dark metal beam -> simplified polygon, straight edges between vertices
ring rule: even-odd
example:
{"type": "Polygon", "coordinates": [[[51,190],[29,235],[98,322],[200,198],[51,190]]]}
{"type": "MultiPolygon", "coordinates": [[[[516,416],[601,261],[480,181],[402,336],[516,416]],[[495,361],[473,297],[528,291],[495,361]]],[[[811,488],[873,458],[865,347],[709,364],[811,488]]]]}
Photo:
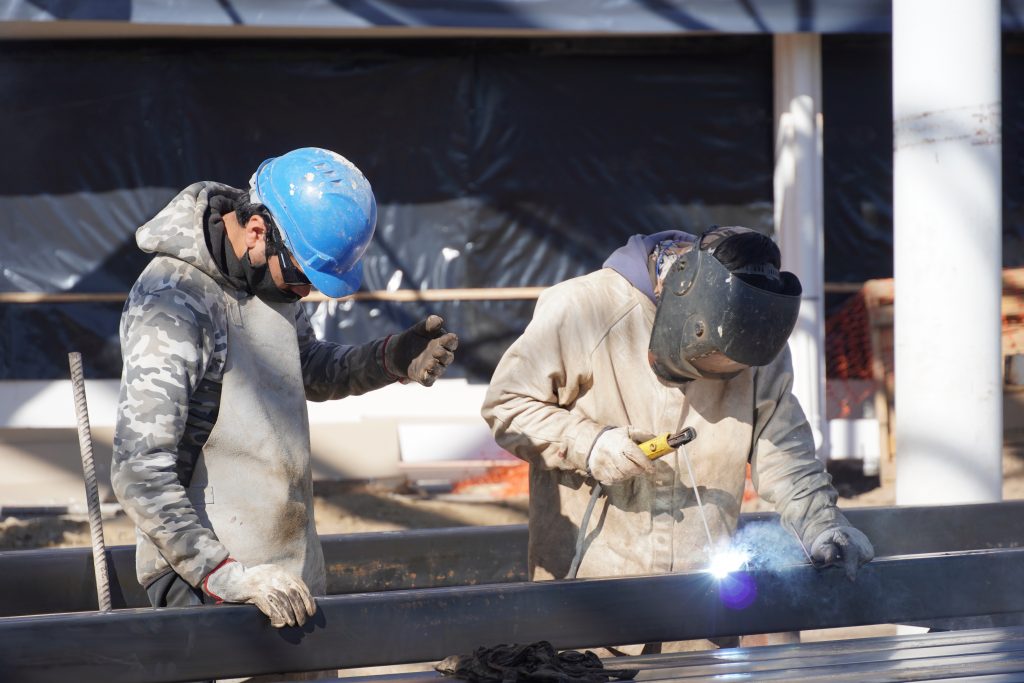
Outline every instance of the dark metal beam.
{"type": "MultiPolygon", "coordinates": [[[[960,505],[860,508],[843,510],[851,523],[866,534],[872,541],[879,556],[962,551],[995,548],[1014,548],[1024,546],[1024,500],[960,505]]],[[[753,515],[747,521],[753,521],[753,515]]]]}
{"type": "Polygon", "coordinates": [[[952,639],[946,634],[924,634],[912,636],[879,637],[850,641],[809,643],[766,648],[744,648],[724,652],[684,653],[635,657],[626,665],[613,660],[610,666],[631,666],[644,671],[643,680],[712,680],[785,681],[792,683],[799,681],[893,681],[926,680],[965,671],[977,675],[1024,670],[1024,627],[1009,629],[988,629],[968,632],[952,639]]]}
{"type": "MultiPolygon", "coordinates": [[[[27,550],[0,552],[0,617],[31,614],[90,611],[98,609],[94,569],[90,547],[80,548],[27,550]]],[[[112,607],[117,608],[149,606],[146,594],[136,579],[134,546],[118,546],[107,549],[106,555],[112,607]]]]}
{"type": "Polygon", "coordinates": [[[505,525],[449,528],[321,536],[328,577],[328,593],[332,594],[459,585],[471,585],[523,581],[527,579],[527,525],[505,525]]]}
{"type": "MultiPolygon", "coordinates": [[[[527,579],[526,558],[527,531],[525,525],[466,527],[321,536],[328,576],[327,589],[329,594],[520,581],[527,579]]],[[[63,548],[0,552],[0,617],[49,613],[97,610],[94,572],[90,548],[63,548]]],[[[135,577],[135,546],[116,546],[107,550],[113,608],[118,609],[149,606],[148,598],[135,577]]]]}
{"type": "MultiPolygon", "coordinates": [[[[321,536],[327,568],[329,594],[521,581],[526,579],[526,525],[468,527],[321,536]]],[[[852,523],[866,533],[882,556],[1024,546],[1024,501],[1007,502],[950,506],[860,508],[845,511],[852,523]]],[[[91,554],[88,548],[0,552],[0,616],[96,610],[97,606],[91,554]]],[[[108,550],[113,607],[117,608],[149,606],[145,594],[135,579],[133,546],[118,546],[108,550]]],[[[779,521],[775,513],[742,514],[741,524],[779,521]]]]}
{"type": "Polygon", "coordinates": [[[839,569],[819,571],[807,565],[791,566],[776,573],[760,572],[750,575],[754,587],[749,605],[739,610],[726,606],[722,599],[736,588],[736,579],[719,583],[703,572],[629,578],[505,584],[333,596],[321,599],[314,625],[275,631],[254,607],[242,605],[7,618],[0,620],[0,680],[37,681],[146,681],[150,683],[428,661],[498,643],[550,640],[558,649],[808,629],[1024,611],[1024,597],[1019,578],[1024,572],[1024,550],[1015,549],[881,559],[865,566],[852,584],[839,569]]]}
{"type": "MultiPolygon", "coordinates": [[[[935,633],[804,643],[789,645],[638,656],[605,660],[605,667],[638,669],[637,681],[750,681],[783,680],[789,683],[816,681],[851,681],[862,682],[946,680],[961,672],[955,679],[991,683],[998,681],[1019,683],[1024,667],[1024,628],[982,629],[954,634],[935,633]]],[[[346,677],[345,683],[420,683],[444,678],[436,672],[425,671],[398,675],[393,674],[346,677]]]]}

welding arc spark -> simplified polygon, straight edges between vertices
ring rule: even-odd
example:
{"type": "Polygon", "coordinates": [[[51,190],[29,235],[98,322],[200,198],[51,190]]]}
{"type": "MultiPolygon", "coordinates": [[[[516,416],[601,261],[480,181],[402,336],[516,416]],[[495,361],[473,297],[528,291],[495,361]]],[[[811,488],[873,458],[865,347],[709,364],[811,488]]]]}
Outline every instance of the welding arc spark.
{"type": "Polygon", "coordinates": [[[726,549],[712,555],[707,571],[716,580],[720,599],[726,607],[736,610],[744,609],[752,604],[758,594],[753,578],[747,570],[747,566],[750,559],[748,552],[737,549],[726,549]]]}
{"type": "Polygon", "coordinates": [[[720,580],[732,573],[744,568],[749,560],[748,554],[740,550],[734,550],[730,549],[714,554],[712,557],[707,571],[715,578],[720,580]]]}

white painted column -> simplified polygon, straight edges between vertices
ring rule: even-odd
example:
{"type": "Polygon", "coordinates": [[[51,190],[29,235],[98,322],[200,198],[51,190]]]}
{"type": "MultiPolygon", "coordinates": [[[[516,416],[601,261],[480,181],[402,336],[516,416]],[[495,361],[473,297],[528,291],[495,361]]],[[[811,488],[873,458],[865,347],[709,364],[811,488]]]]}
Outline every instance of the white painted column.
{"type": "Polygon", "coordinates": [[[1001,170],[1000,0],[893,0],[894,197],[896,500],[901,505],[1000,501],[1002,488],[1001,285],[1001,170]]]}
{"type": "Polygon", "coordinates": [[[816,34],[777,34],[774,38],[774,87],[776,134],[774,184],[775,230],[782,254],[782,267],[795,273],[801,281],[803,293],[800,315],[789,344],[794,362],[794,393],[800,402],[812,427],[819,457],[828,458],[828,433],[825,408],[823,209],[821,119],[821,59],[820,36],[816,34]]]}

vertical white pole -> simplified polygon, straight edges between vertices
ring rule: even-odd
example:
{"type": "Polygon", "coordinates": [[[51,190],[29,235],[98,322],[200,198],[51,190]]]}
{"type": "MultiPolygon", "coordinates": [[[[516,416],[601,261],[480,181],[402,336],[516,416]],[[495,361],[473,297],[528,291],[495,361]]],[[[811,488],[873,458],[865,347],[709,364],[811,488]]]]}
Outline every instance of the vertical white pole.
{"type": "Polygon", "coordinates": [[[805,412],[813,430],[819,457],[828,458],[828,433],[825,408],[823,210],[821,124],[821,51],[819,34],[797,34],[777,34],[774,38],[774,79],[776,135],[774,185],[775,228],[782,253],[783,267],[797,274],[804,288],[799,320],[789,342],[794,364],[794,392],[805,412]]]}
{"type": "Polygon", "coordinates": [[[1000,0],[893,0],[894,197],[896,501],[903,505],[1000,501],[1002,485],[1001,290],[1001,181],[1000,0]]]}

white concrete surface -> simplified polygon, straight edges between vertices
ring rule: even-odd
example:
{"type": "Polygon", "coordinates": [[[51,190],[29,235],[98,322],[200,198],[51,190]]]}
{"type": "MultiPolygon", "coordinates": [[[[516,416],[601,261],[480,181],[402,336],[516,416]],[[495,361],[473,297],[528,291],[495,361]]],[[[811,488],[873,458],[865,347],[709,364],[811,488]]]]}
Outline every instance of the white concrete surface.
{"type": "MultiPolygon", "coordinates": [[[[358,480],[398,478],[458,478],[478,473],[502,455],[478,413],[487,386],[468,384],[464,379],[440,380],[432,387],[395,384],[365,395],[321,403],[308,403],[315,480],[358,480]],[[419,461],[414,468],[403,462],[402,432],[407,434],[404,447],[419,461]],[[441,462],[436,467],[422,461],[441,462]]],[[[0,459],[5,473],[0,479],[0,506],[37,506],[84,504],[84,488],[70,381],[4,381],[0,383],[0,459]]],[[[117,401],[117,380],[86,380],[86,388],[94,454],[103,502],[110,502],[109,469],[117,401]]]]}

